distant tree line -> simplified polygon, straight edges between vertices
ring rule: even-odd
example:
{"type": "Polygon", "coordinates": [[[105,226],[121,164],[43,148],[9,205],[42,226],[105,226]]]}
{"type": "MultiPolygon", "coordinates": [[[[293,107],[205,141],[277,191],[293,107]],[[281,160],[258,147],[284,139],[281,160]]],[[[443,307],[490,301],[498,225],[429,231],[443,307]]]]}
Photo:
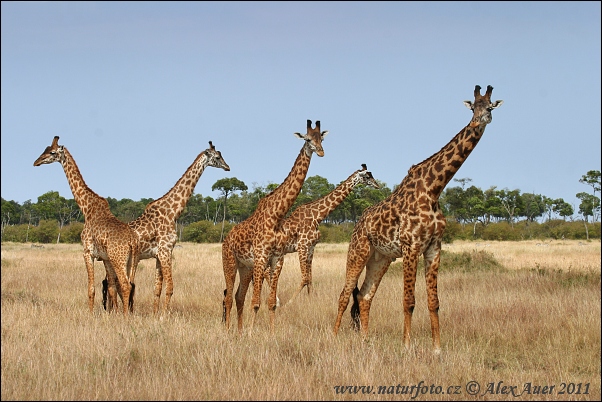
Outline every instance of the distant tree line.
{"type": "MultiPolygon", "coordinates": [[[[576,217],[574,207],[561,198],[553,199],[540,194],[522,193],[518,190],[498,189],[494,185],[486,190],[467,185],[473,180],[466,178],[453,180],[460,185],[446,188],[440,198],[440,205],[447,218],[446,242],[456,239],[515,240],[534,238],[556,238],[579,239],[600,238],[600,199],[596,194],[600,192],[600,171],[591,170],[578,181],[593,188],[591,192],[581,192],[576,195],[580,202],[576,217]]],[[[218,199],[193,193],[176,224],[180,241],[203,242],[220,242],[233,226],[245,220],[253,213],[260,199],[276,188],[279,184],[269,184],[264,187],[255,185],[250,191],[245,183],[234,177],[219,179],[211,188],[222,193],[218,199]]],[[[2,220],[1,235],[3,241],[49,243],[53,242],[76,243],[81,241],[84,218],[74,199],[67,199],[55,191],[50,191],[38,197],[36,204],[29,200],[22,204],[2,198],[1,213],[2,220]]],[[[325,219],[320,227],[323,242],[348,242],[355,223],[366,208],[379,202],[391,194],[392,190],[380,181],[381,189],[376,189],[360,185],[325,219]]],[[[316,175],[307,178],[291,211],[299,205],[315,200],[331,192],[336,186],[323,177],[316,175]]],[[[127,198],[118,200],[108,196],[107,200],[114,215],[124,222],[132,221],[142,214],[147,204],[154,200],[150,198],[135,201],[127,198]]]]}

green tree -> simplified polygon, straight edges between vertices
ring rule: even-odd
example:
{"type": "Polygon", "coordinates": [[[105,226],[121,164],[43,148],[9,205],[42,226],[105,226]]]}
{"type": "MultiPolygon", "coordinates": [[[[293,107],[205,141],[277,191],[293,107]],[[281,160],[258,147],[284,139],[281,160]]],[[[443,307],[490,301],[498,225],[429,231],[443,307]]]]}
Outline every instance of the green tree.
{"type": "Polygon", "coordinates": [[[453,181],[460,183],[462,191],[463,190],[464,190],[467,183],[471,182],[473,180],[470,178],[462,178],[458,179],[454,178],[453,181]]]}
{"type": "Polygon", "coordinates": [[[534,222],[536,218],[542,216],[545,211],[545,204],[544,200],[542,196],[538,194],[525,193],[521,195],[521,203],[522,207],[520,211],[520,216],[524,216],[528,222],[534,222]]]}
{"type": "Polygon", "coordinates": [[[600,210],[600,199],[590,194],[584,192],[580,192],[575,196],[582,201],[579,206],[579,213],[582,214],[586,223],[588,222],[588,216],[593,216],[596,210],[600,210]]]}
{"type": "Polygon", "coordinates": [[[485,209],[484,222],[483,222],[485,226],[492,222],[492,220],[496,220],[500,219],[503,215],[504,210],[500,199],[497,194],[496,186],[491,186],[490,188],[483,192],[485,203],[485,209]]]}
{"type": "Polygon", "coordinates": [[[600,192],[601,190],[601,172],[597,170],[590,170],[584,175],[582,177],[579,181],[581,183],[587,184],[591,186],[592,186],[594,194],[595,196],[595,192],[600,192]]]}
{"type": "Polygon", "coordinates": [[[20,219],[20,211],[21,207],[17,202],[13,201],[7,201],[1,197],[1,225],[0,238],[3,239],[4,231],[7,226],[17,224],[20,219]]]}
{"type": "MultiPolygon", "coordinates": [[[[601,172],[597,170],[590,170],[584,175],[582,177],[579,181],[581,183],[586,184],[591,186],[593,190],[593,197],[596,198],[596,192],[601,192],[601,172]]],[[[600,201],[598,197],[598,208],[593,207],[592,216],[592,221],[596,222],[599,216],[600,206],[600,201]]],[[[592,200],[594,203],[595,205],[595,200],[592,200]]]]}
{"type": "Polygon", "coordinates": [[[222,223],[222,229],[220,238],[220,242],[224,241],[223,240],[223,234],[227,211],[227,199],[229,194],[235,191],[246,191],[248,188],[244,182],[234,177],[232,178],[224,178],[217,181],[213,184],[212,189],[213,191],[220,190],[222,194],[224,199],[223,203],[224,209],[222,223]]]}
{"type": "Polygon", "coordinates": [[[72,220],[76,220],[76,218],[82,214],[76,202],[72,199],[67,200],[55,191],[50,191],[38,197],[38,202],[36,205],[36,209],[41,217],[47,220],[50,219],[55,219],[58,223],[58,232],[56,241],[57,245],[60,241],[61,231],[64,226],[72,220]]]}
{"type": "Polygon", "coordinates": [[[510,224],[513,228],[516,214],[520,209],[521,205],[520,190],[517,189],[513,190],[504,189],[496,191],[496,194],[500,200],[500,202],[504,211],[504,217],[510,224]]]}
{"type": "Polygon", "coordinates": [[[295,209],[300,205],[308,203],[318,199],[328,194],[336,188],[333,184],[329,183],[327,179],[318,175],[316,175],[307,178],[303,184],[300,192],[296,200],[291,209],[291,211],[295,209]]]}
{"type": "Polygon", "coordinates": [[[574,209],[570,204],[566,202],[561,198],[554,200],[553,212],[561,216],[566,222],[566,218],[573,215],[574,211],[574,209]]]}
{"type": "Polygon", "coordinates": [[[441,209],[446,216],[450,218],[452,217],[463,226],[467,223],[466,209],[465,211],[466,195],[462,187],[454,186],[456,187],[449,187],[444,190],[439,199],[441,209]]]}
{"type": "Polygon", "coordinates": [[[565,221],[567,216],[571,216],[573,213],[573,209],[571,205],[566,202],[562,198],[554,199],[544,196],[542,196],[542,200],[543,204],[544,212],[547,216],[547,221],[551,221],[553,218],[553,213],[561,216],[565,221]]]}
{"type": "Polygon", "coordinates": [[[130,222],[142,215],[146,206],[143,202],[139,201],[134,201],[128,198],[120,199],[111,210],[116,217],[124,222],[130,222]]]}
{"type": "Polygon", "coordinates": [[[27,222],[27,227],[25,239],[25,243],[29,241],[29,234],[31,227],[39,222],[39,216],[36,210],[36,204],[31,203],[31,200],[28,200],[23,203],[21,216],[20,223],[24,223],[27,222]]]}

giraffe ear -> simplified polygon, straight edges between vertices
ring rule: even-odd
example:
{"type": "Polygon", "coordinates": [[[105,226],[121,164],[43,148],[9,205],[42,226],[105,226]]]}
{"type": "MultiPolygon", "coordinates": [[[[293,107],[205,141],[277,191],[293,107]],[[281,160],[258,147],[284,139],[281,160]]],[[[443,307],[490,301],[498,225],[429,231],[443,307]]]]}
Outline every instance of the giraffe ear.
{"type": "Polygon", "coordinates": [[[301,139],[306,139],[306,136],[300,133],[296,132],[295,131],[294,135],[301,139]]]}
{"type": "Polygon", "coordinates": [[[324,138],[329,132],[327,129],[325,132],[324,130],[321,134],[322,141],[324,138]]]}
{"type": "Polygon", "coordinates": [[[496,100],[496,101],[492,103],[490,107],[493,109],[497,108],[503,104],[503,100],[496,100]]]}
{"type": "Polygon", "coordinates": [[[473,106],[472,102],[467,100],[468,101],[463,101],[464,104],[468,109],[473,110],[473,106]]]}

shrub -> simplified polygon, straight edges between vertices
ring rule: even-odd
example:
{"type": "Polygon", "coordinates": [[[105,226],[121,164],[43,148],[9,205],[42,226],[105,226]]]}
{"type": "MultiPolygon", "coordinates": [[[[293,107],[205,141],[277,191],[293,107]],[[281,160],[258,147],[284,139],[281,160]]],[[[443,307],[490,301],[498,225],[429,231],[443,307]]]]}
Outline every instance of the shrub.
{"type": "Polygon", "coordinates": [[[55,220],[41,220],[36,228],[30,232],[30,242],[47,243],[54,243],[58,237],[59,230],[58,226],[58,222],[55,220]]]}
{"type": "MultiPolygon", "coordinates": [[[[495,258],[491,253],[481,250],[464,251],[460,253],[449,252],[441,249],[439,272],[462,272],[466,273],[483,272],[502,272],[507,270],[495,258]]],[[[397,258],[390,266],[387,272],[396,275],[403,276],[403,258],[397,258]]],[[[421,258],[418,265],[418,275],[424,275],[424,259],[421,258]]]]}
{"type": "Polygon", "coordinates": [[[320,242],[325,243],[342,243],[349,242],[354,228],[354,224],[350,223],[337,224],[323,223],[318,228],[321,235],[320,242]]]}
{"type": "MultiPolygon", "coordinates": [[[[216,243],[220,242],[220,238],[222,227],[221,223],[217,224],[214,224],[210,221],[203,220],[203,221],[194,222],[184,228],[182,234],[182,241],[188,242],[205,243],[216,243]]],[[[229,232],[234,226],[234,224],[226,222],[224,226],[224,239],[229,232]]]]}
{"type": "Polygon", "coordinates": [[[24,242],[31,241],[32,229],[36,228],[33,226],[29,226],[29,228],[27,224],[23,224],[19,225],[13,225],[5,227],[2,238],[2,241],[13,242],[24,242]],[[28,230],[30,231],[28,235],[28,230]]]}
{"type": "Polygon", "coordinates": [[[521,233],[518,228],[514,227],[514,228],[507,222],[498,222],[500,223],[490,224],[480,230],[480,235],[483,240],[496,240],[500,241],[507,240],[521,240],[521,233]]]}
{"type": "Polygon", "coordinates": [[[72,244],[81,242],[81,234],[84,228],[84,224],[80,222],[73,222],[65,226],[64,226],[61,232],[61,242],[64,243],[72,243],[72,244]]]}

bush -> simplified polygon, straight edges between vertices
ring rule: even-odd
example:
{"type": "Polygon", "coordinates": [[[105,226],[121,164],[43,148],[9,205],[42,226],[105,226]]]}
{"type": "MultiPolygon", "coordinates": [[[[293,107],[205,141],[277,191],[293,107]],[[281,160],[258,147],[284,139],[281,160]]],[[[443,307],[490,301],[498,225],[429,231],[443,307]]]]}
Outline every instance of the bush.
{"type": "MultiPolygon", "coordinates": [[[[481,250],[464,251],[460,253],[449,252],[441,249],[440,258],[439,272],[462,272],[466,273],[483,272],[502,272],[506,270],[495,258],[491,253],[481,250]]],[[[399,258],[389,266],[388,272],[393,273],[393,275],[403,276],[403,258],[399,258]]],[[[421,258],[418,265],[418,275],[424,275],[424,259],[421,258]]]]}
{"type": "Polygon", "coordinates": [[[508,240],[521,240],[521,233],[519,229],[511,226],[508,222],[498,222],[500,223],[490,224],[484,227],[480,231],[480,235],[481,239],[486,240],[495,240],[499,241],[508,240]]]}
{"type": "Polygon", "coordinates": [[[38,226],[33,229],[30,233],[30,241],[40,243],[54,243],[58,237],[59,230],[58,226],[58,222],[55,220],[41,220],[38,226]]]}
{"type": "Polygon", "coordinates": [[[446,228],[443,237],[443,243],[451,243],[455,240],[460,240],[463,236],[463,229],[462,225],[452,218],[448,218],[446,221],[446,228]]]}
{"type": "Polygon", "coordinates": [[[483,271],[492,271],[499,272],[507,270],[492,256],[494,255],[483,250],[466,251],[459,253],[448,252],[442,249],[439,272],[446,271],[474,272],[483,271]]]}
{"type": "Polygon", "coordinates": [[[81,243],[81,234],[84,228],[84,224],[80,222],[73,222],[65,226],[64,226],[61,232],[61,237],[60,241],[63,243],[70,243],[74,244],[77,243],[81,243]]]}
{"type": "Polygon", "coordinates": [[[18,225],[13,225],[5,227],[2,238],[2,241],[13,242],[26,242],[31,240],[32,229],[36,228],[33,226],[29,226],[29,229],[27,224],[22,224],[18,225]]]}
{"type": "Polygon", "coordinates": [[[334,224],[324,223],[319,225],[318,229],[321,235],[320,238],[320,242],[325,243],[341,243],[350,242],[354,226],[352,223],[334,224]]]}
{"type": "MultiPolygon", "coordinates": [[[[222,227],[221,223],[215,225],[210,221],[203,220],[203,221],[194,222],[184,228],[182,234],[182,241],[186,242],[207,243],[219,243],[222,227]]],[[[226,222],[224,226],[224,239],[229,232],[234,226],[234,224],[226,222]]]]}

